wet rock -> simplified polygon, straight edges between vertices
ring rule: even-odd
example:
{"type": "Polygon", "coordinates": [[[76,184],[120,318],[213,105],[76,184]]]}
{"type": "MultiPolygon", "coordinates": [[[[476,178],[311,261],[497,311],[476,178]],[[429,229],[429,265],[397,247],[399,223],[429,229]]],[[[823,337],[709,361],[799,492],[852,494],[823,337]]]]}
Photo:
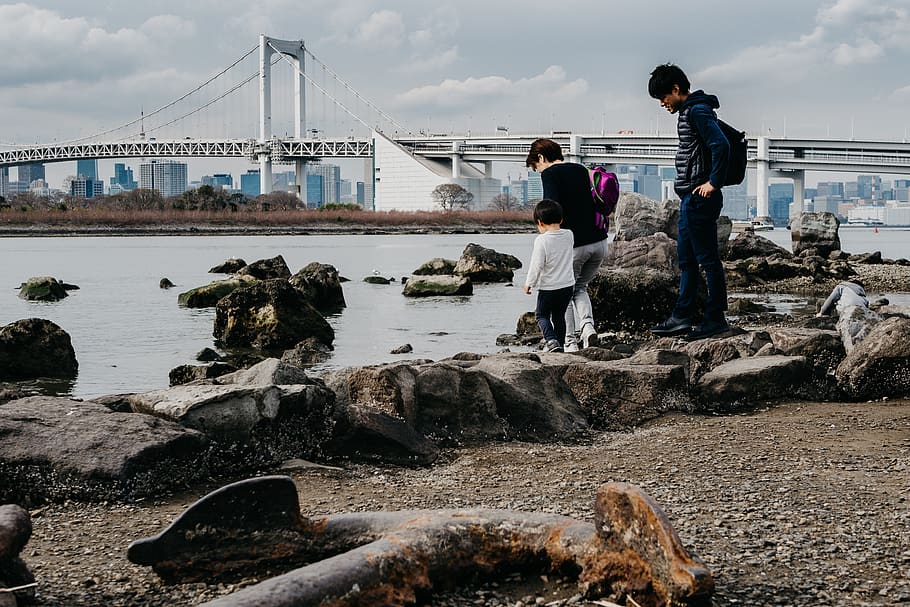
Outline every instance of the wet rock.
{"type": "Polygon", "coordinates": [[[268,358],[246,369],[222,376],[214,383],[224,385],[228,384],[250,386],[291,385],[299,384],[304,385],[322,383],[317,380],[311,379],[304,370],[286,361],[275,358],[268,358]]]}
{"type": "Polygon", "coordinates": [[[627,270],[601,268],[588,286],[592,302],[595,321],[598,326],[615,330],[644,331],[666,318],[668,311],[673,309],[678,295],[678,277],[671,273],[640,269],[627,270]]]}
{"type": "Polygon", "coordinates": [[[874,251],[876,252],[853,255],[850,255],[848,260],[853,263],[871,265],[878,265],[883,263],[882,255],[880,251],[874,251]]]}
{"type": "Polygon", "coordinates": [[[233,372],[237,370],[235,366],[222,362],[212,362],[214,363],[203,365],[181,365],[170,370],[169,375],[169,385],[173,386],[185,384],[199,380],[210,379],[222,376],[233,372]]]}
{"type": "Polygon", "coordinates": [[[640,237],[630,241],[615,241],[609,245],[607,255],[604,261],[604,265],[611,268],[648,268],[669,273],[678,273],[677,244],[661,231],[655,234],[640,237]]]}
{"type": "Polygon", "coordinates": [[[197,464],[207,442],[201,433],[160,418],[132,413],[117,413],[98,403],[43,396],[17,400],[0,407],[0,481],[0,499],[26,503],[72,498],[83,499],[129,499],[161,491],[206,475],[206,470],[197,464]]]}
{"type": "Polygon", "coordinates": [[[471,243],[466,246],[454,269],[454,275],[470,278],[472,283],[506,282],[512,282],[514,270],[522,267],[522,263],[513,255],[505,254],[471,243]]]}
{"type": "Polygon", "coordinates": [[[313,262],[304,267],[289,279],[290,284],[303,294],[314,307],[322,312],[332,311],[344,308],[346,304],[337,269],[332,265],[313,262]]]}
{"type": "Polygon", "coordinates": [[[63,284],[53,277],[47,276],[29,278],[26,282],[21,285],[19,293],[19,298],[31,301],[40,301],[51,302],[58,301],[68,296],[63,284]]]}
{"type": "Polygon", "coordinates": [[[123,393],[119,394],[111,394],[98,396],[88,399],[92,402],[103,405],[112,411],[122,413],[132,413],[132,407],[128,398],[135,393],[123,393]]]}
{"type": "Polygon", "coordinates": [[[441,275],[431,275],[418,278],[412,278],[406,282],[402,292],[404,296],[413,297],[473,295],[473,285],[470,278],[463,276],[441,275]]]}
{"type": "Polygon", "coordinates": [[[216,281],[206,285],[191,289],[178,295],[178,304],[185,307],[193,308],[214,307],[221,298],[231,293],[235,290],[255,283],[257,279],[247,276],[236,276],[228,279],[216,281]]]}
{"type": "Polygon", "coordinates": [[[296,344],[293,348],[284,351],[281,357],[282,361],[297,367],[306,367],[321,363],[330,359],[333,350],[332,346],[324,344],[315,338],[308,338],[296,344]]]}
{"type": "Polygon", "coordinates": [[[291,273],[282,255],[278,255],[274,258],[258,260],[246,265],[236,272],[238,276],[249,276],[258,280],[287,279],[291,277],[291,273]]]}
{"type": "Polygon", "coordinates": [[[537,322],[535,312],[526,312],[520,316],[517,322],[516,331],[516,336],[532,336],[538,338],[542,338],[542,334],[538,323],[537,322]]]}
{"type": "Polygon", "coordinates": [[[702,398],[712,405],[720,403],[747,404],[755,404],[764,400],[779,400],[793,394],[806,380],[806,358],[799,356],[762,356],[735,359],[713,369],[700,378],[696,387],[702,398]]]}
{"type": "Polygon", "coordinates": [[[159,288],[164,289],[169,289],[174,287],[175,286],[173,282],[168,279],[168,278],[165,277],[159,280],[159,288]]]}
{"type": "Polygon", "coordinates": [[[875,325],[863,341],[859,342],[840,364],[836,371],[836,379],[850,396],[857,399],[870,399],[908,394],[910,383],[910,320],[902,317],[891,317],[883,320],[875,325]]]}
{"type": "Polygon", "coordinates": [[[841,250],[841,244],[838,233],[840,222],[833,213],[823,212],[821,213],[801,213],[791,224],[792,247],[794,255],[799,255],[805,250],[812,248],[816,249],[821,256],[828,256],[832,251],[841,250]]]}
{"type": "Polygon", "coordinates": [[[729,242],[726,254],[723,258],[728,261],[743,260],[753,258],[768,258],[775,257],[790,260],[793,256],[791,252],[768,239],[753,232],[745,231],[738,234],[736,238],[729,242]]]}
{"type": "Polygon", "coordinates": [[[33,318],[16,321],[0,328],[0,380],[18,380],[45,377],[71,378],[77,376],[78,364],[69,334],[56,324],[48,320],[33,318]]]}
{"type": "Polygon", "coordinates": [[[728,314],[736,316],[765,313],[773,311],[772,307],[766,306],[751,299],[745,298],[736,298],[731,301],[728,306],[728,314]]]}
{"type": "Polygon", "coordinates": [[[616,211],[611,219],[617,229],[614,242],[632,241],[662,232],[675,242],[678,233],[679,201],[673,201],[659,202],[648,198],[640,194],[628,192],[621,192],[616,211]]]}
{"type": "Polygon", "coordinates": [[[258,282],[234,291],[217,302],[213,334],[225,347],[249,347],[265,351],[283,351],[312,336],[329,346],[334,341],[334,331],[322,316],[307,300],[303,295],[285,280],[276,279],[258,282]]]}
{"type": "Polygon", "coordinates": [[[805,357],[809,366],[816,370],[816,374],[827,375],[829,371],[833,371],[845,357],[846,353],[840,337],[836,331],[828,330],[804,328],[769,328],[767,332],[775,348],[782,354],[789,356],[800,356],[805,357]]]}
{"type": "Polygon", "coordinates": [[[209,273],[234,274],[247,265],[244,259],[232,257],[208,270],[209,273]]]}
{"type": "Polygon", "coordinates": [[[369,284],[380,285],[390,285],[393,281],[388,278],[376,275],[372,275],[364,278],[363,281],[369,284]]]}
{"type": "Polygon", "coordinates": [[[390,353],[395,355],[406,354],[413,352],[413,347],[409,344],[404,344],[400,346],[391,350],[390,353]]]}
{"type": "Polygon", "coordinates": [[[435,258],[427,262],[426,262],[412,272],[415,275],[453,275],[457,262],[454,260],[450,260],[442,258],[435,258]]]}
{"type": "Polygon", "coordinates": [[[668,411],[693,409],[688,394],[686,370],[682,365],[664,365],[634,364],[629,359],[604,362],[595,361],[570,366],[562,377],[585,411],[591,426],[602,429],[617,429],[638,425],[647,420],[652,419],[668,411]]]}
{"type": "Polygon", "coordinates": [[[338,410],[336,414],[332,440],[327,448],[333,453],[358,460],[375,461],[400,465],[429,465],[438,458],[440,451],[436,444],[403,420],[374,409],[368,405],[351,404],[338,410]]]}
{"type": "Polygon", "coordinates": [[[210,362],[223,361],[223,357],[219,353],[209,347],[204,348],[196,355],[195,360],[202,362],[210,362]]]}

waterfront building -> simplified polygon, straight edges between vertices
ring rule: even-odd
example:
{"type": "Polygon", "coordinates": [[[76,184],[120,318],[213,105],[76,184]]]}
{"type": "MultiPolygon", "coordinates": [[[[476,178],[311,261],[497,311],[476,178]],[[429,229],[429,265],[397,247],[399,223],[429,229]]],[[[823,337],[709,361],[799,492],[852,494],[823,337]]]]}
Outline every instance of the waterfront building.
{"type": "Polygon", "coordinates": [[[748,182],[746,177],[742,183],[737,185],[727,186],[722,189],[723,199],[723,208],[722,213],[731,219],[742,220],[750,219],[750,208],[748,192],[748,182]]]}
{"type": "Polygon", "coordinates": [[[73,178],[69,179],[69,186],[68,191],[70,195],[79,198],[91,198],[103,196],[104,192],[104,185],[103,181],[86,177],[82,175],[78,175],[73,178]]]}
{"type": "Polygon", "coordinates": [[[111,194],[120,193],[124,191],[133,190],[137,188],[139,184],[136,182],[132,168],[127,166],[123,163],[114,163],[114,174],[109,181],[111,194]]]}
{"type": "Polygon", "coordinates": [[[285,171],[281,172],[273,173],[273,182],[272,186],[273,190],[277,190],[289,192],[296,194],[297,189],[296,184],[296,175],[294,171],[285,171]]]}
{"type": "Polygon", "coordinates": [[[7,196],[9,193],[9,167],[0,167],[0,196],[7,196]]]}
{"type": "Polygon", "coordinates": [[[187,163],[171,160],[153,161],[140,163],[140,179],[139,184],[141,189],[151,189],[159,191],[161,195],[167,197],[180,195],[187,190],[187,163]]]}
{"type": "Polygon", "coordinates": [[[202,185],[209,185],[216,189],[233,190],[233,179],[231,174],[215,174],[211,176],[207,175],[201,177],[200,181],[202,185]]]}
{"type": "Polygon", "coordinates": [[[520,205],[527,205],[529,197],[528,196],[528,180],[518,180],[510,182],[509,187],[509,194],[517,199],[520,205]]]}
{"type": "Polygon", "coordinates": [[[321,202],[317,205],[312,202],[308,196],[307,201],[308,206],[320,206],[334,202],[336,203],[341,202],[341,173],[339,165],[321,162],[314,162],[306,164],[306,171],[308,175],[317,175],[322,177],[323,191],[320,198],[321,202]]]}
{"type": "Polygon", "coordinates": [[[359,180],[356,184],[356,188],[355,203],[363,207],[365,203],[365,183],[359,180]]]}
{"type": "Polygon", "coordinates": [[[794,190],[792,181],[784,183],[776,183],[768,185],[769,214],[772,220],[775,225],[788,225],[790,216],[790,206],[794,201],[794,190]]]}
{"type": "Polygon", "coordinates": [[[18,181],[23,182],[27,188],[34,180],[45,180],[46,178],[44,164],[40,163],[30,163],[17,166],[18,174],[18,181]]]}
{"type": "Polygon", "coordinates": [[[39,178],[34,180],[30,182],[28,189],[30,193],[36,196],[43,197],[50,197],[50,189],[46,182],[43,178],[39,178]]]}
{"type": "Polygon", "coordinates": [[[95,181],[98,179],[98,167],[96,159],[82,159],[76,161],[76,177],[80,176],[95,181]]]}
{"type": "Polygon", "coordinates": [[[243,195],[252,198],[259,196],[261,191],[260,174],[259,169],[251,169],[240,176],[241,186],[240,190],[243,195]]]}
{"type": "Polygon", "coordinates": [[[308,174],[306,177],[306,202],[308,207],[321,207],[324,203],[324,180],[322,175],[316,174],[308,174]]]}
{"type": "Polygon", "coordinates": [[[543,196],[543,192],[542,181],[539,173],[534,171],[528,172],[527,187],[527,202],[529,203],[539,201],[543,196]]]}

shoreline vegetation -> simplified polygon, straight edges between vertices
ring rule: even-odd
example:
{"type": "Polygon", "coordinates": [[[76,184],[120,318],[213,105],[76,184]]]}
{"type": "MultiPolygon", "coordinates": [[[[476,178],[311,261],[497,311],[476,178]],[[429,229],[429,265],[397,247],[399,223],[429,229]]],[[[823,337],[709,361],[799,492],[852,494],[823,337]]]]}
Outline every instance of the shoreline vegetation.
{"type": "Polygon", "coordinates": [[[0,212],[0,237],[37,236],[67,236],[234,235],[372,234],[469,233],[503,233],[532,232],[534,227],[526,210],[382,212],[345,208],[327,208],[323,210],[258,210],[241,212],[167,209],[161,210],[94,209],[5,209],[0,212]]]}

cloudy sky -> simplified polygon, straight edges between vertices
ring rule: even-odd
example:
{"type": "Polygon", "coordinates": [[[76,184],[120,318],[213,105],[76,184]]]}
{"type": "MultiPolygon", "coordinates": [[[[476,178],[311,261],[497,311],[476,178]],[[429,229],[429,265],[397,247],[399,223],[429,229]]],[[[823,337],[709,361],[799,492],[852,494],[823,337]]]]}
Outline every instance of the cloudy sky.
{"type": "MultiPolygon", "coordinates": [[[[212,76],[257,44],[259,32],[284,39],[303,39],[314,54],[397,121],[412,130],[490,132],[505,125],[514,133],[566,130],[599,132],[671,130],[676,123],[645,92],[649,73],[657,63],[676,62],[686,70],[694,86],[718,94],[723,118],[755,134],[906,140],[910,126],[910,0],[767,0],[749,3],[714,0],[612,2],[603,0],[509,1],[445,0],[211,0],[138,2],[133,0],[37,0],[0,6],[0,52],[5,59],[0,84],[0,144],[57,141],[81,137],[135,120],[140,110],[159,107],[212,76]]],[[[194,177],[210,168],[197,163],[194,177]]]]}

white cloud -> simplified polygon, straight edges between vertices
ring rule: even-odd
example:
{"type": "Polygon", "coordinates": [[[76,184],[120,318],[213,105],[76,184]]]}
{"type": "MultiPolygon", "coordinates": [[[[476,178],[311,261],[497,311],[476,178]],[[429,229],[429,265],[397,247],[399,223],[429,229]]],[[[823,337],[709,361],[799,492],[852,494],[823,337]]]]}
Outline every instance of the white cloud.
{"type": "Polygon", "coordinates": [[[142,32],[151,38],[156,39],[165,39],[190,38],[196,34],[196,28],[193,22],[174,15],[160,15],[151,18],[145,21],[140,28],[142,32]]]}
{"type": "Polygon", "coordinates": [[[910,85],[908,85],[897,89],[891,94],[891,98],[897,101],[903,101],[910,102],[910,85]]]}
{"type": "Polygon", "coordinates": [[[400,13],[389,10],[381,10],[371,14],[367,19],[360,24],[354,37],[355,42],[365,47],[376,48],[395,48],[400,46],[405,37],[405,28],[403,19],[400,13]]]}
{"type": "Polygon", "coordinates": [[[402,66],[400,71],[411,73],[434,71],[453,64],[458,60],[458,47],[454,46],[440,53],[427,56],[417,55],[402,66]]]}
{"type": "Polygon", "coordinates": [[[534,98],[541,100],[549,98],[567,99],[577,97],[588,91],[588,83],[583,79],[568,81],[566,71],[560,66],[550,66],[543,73],[527,78],[513,80],[500,76],[472,77],[462,80],[447,79],[437,85],[430,85],[414,88],[398,96],[399,103],[404,106],[433,106],[441,108],[464,108],[476,104],[491,102],[505,98],[513,99],[517,97],[534,98]]]}
{"type": "Polygon", "coordinates": [[[833,54],[835,63],[844,66],[863,63],[870,63],[881,57],[884,53],[884,49],[878,44],[870,40],[863,40],[854,46],[844,43],[839,45],[834,49],[833,54]]]}

